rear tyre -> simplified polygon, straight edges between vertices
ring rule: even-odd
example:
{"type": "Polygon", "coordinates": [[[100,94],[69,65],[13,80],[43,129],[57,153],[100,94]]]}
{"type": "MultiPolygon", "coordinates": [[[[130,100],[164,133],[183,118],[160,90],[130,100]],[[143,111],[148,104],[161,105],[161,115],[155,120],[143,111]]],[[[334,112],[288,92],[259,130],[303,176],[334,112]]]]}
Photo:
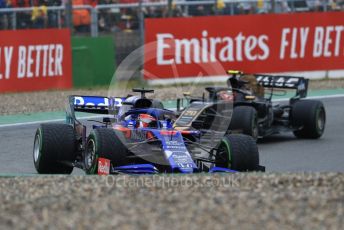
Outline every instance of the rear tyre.
{"type": "Polygon", "coordinates": [[[38,173],[43,174],[69,174],[73,171],[73,167],[68,165],[62,162],[72,162],[76,159],[75,142],[75,133],[73,127],[69,125],[65,124],[41,124],[37,130],[35,136],[33,154],[34,165],[38,173]]]}
{"type": "Polygon", "coordinates": [[[301,128],[295,131],[294,130],[294,135],[299,138],[314,138],[312,139],[320,138],[324,132],[326,120],[326,114],[324,106],[321,101],[311,100],[303,100],[295,102],[292,106],[291,117],[292,126],[301,128]]]}
{"type": "Polygon", "coordinates": [[[253,139],[257,140],[258,136],[258,123],[257,112],[253,107],[247,106],[236,106],[238,107],[234,107],[233,113],[229,127],[229,130],[241,130],[243,134],[250,135],[253,139]]]}
{"type": "Polygon", "coordinates": [[[92,130],[88,138],[87,142],[84,156],[85,172],[88,174],[97,174],[98,170],[98,158],[105,158],[111,161],[111,165],[115,167],[120,166],[126,164],[126,155],[127,149],[123,142],[124,140],[123,134],[112,129],[104,128],[97,128],[99,129],[92,130]]]}
{"type": "Polygon", "coordinates": [[[219,145],[218,150],[216,154],[216,166],[220,167],[229,168],[238,171],[259,171],[259,154],[256,142],[252,137],[246,135],[238,134],[231,134],[229,135],[225,135],[219,145]]]}

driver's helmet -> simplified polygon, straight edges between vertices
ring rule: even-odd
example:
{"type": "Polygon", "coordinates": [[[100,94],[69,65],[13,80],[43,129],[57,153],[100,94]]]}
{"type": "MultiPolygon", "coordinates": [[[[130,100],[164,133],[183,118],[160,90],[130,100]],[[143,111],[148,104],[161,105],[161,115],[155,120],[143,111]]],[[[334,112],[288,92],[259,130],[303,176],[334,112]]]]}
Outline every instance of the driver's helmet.
{"type": "Polygon", "coordinates": [[[155,118],[152,116],[148,114],[139,114],[138,119],[138,127],[148,127],[153,125],[151,124],[156,122],[156,118],[155,118]]]}
{"type": "Polygon", "coordinates": [[[244,75],[240,76],[240,80],[244,82],[248,82],[244,85],[245,87],[245,89],[251,91],[252,93],[253,94],[257,96],[264,97],[264,87],[260,85],[257,81],[257,79],[254,75],[246,74],[248,75],[244,75]]]}
{"type": "Polygon", "coordinates": [[[223,90],[218,92],[217,91],[217,96],[218,100],[229,101],[233,101],[233,95],[231,91],[223,90]]]}

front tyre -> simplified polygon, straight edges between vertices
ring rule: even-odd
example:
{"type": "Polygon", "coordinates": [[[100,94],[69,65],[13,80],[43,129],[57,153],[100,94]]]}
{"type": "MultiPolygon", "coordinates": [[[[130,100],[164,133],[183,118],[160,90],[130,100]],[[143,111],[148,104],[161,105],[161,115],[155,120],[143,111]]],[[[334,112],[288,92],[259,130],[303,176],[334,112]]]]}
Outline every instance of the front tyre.
{"type": "Polygon", "coordinates": [[[33,152],[33,159],[35,168],[38,173],[43,174],[69,174],[73,171],[73,167],[65,163],[68,162],[72,162],[76,159],[75,142],[75,135],[73,127],[69,125],[65,124],[41,124],[37,130],[35,136],[33,152]]]}
{"type": "Polygon", "coordinates": [[[227,168],[238,171],[259,171],[259,154],[256,142],[253,138],[247,135],[239,134],[231,134],[229,135],[225,135],[219,145],[218,150],[216,154],[216,167],[222,167],[227,168]]]}
{"type": "Polygon", "coordinates": [[[88,138],[84,155],[84,159],[85,171],[88,174],[97,174],[98,170],[98,158],[105,158],[111,161],[112,166],[117,167],[115,166],[120,166],[126,164],[126,155],[127,149],[124,143],[124,137],[121,133],[109,128],[97,128],[99,129],[92,130],[88,138]]]}

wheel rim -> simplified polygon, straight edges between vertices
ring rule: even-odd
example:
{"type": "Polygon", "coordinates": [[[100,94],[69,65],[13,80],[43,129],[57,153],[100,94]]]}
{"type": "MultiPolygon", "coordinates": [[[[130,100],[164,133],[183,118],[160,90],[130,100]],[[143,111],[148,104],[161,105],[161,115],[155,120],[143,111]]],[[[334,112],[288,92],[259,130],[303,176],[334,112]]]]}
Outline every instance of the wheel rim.
{"type": "Polygon", "coordinates": [[[95,158],[95,145],[94,140],[90,139],[87,145],[85,160],[86,168],[90,169],[91,168],[95,158]]]}
{"type": "Polygon", "coordinates": [[[318,111],[317,123],[317,127],[320,132],[322,132],[324,130],[325,124],[325,114],[323,109],[320,109],[319,113],[318,111]]]}
{"type": "Polygon", "coordinates": [[[222,167],[226,167],[231,168],[232,166],[232,159],[229,147],[229,144],[225,141],[221,141],[221,143],[218,149],[217,156],[221,159],[217,159],[218,163],[219,161],[222,167]],[[228,152],[228,156],[227,154],[228,152]],[[226,162],[223,162],[224,161],[226,162]]]}
{"type": "Polygon", "coordinates": [[[39,158],[40,152],[40,136],[38,133],[35,138],[34,145],[34,152],[33,150],[34,157],[34,161],[37,162],[39,158]]]}

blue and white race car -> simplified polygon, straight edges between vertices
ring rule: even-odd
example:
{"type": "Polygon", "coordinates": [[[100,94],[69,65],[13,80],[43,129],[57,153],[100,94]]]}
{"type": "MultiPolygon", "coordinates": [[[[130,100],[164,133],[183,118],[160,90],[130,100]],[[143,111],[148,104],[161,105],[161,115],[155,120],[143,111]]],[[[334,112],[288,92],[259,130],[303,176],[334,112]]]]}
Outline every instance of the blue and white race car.
{"type": "MultiPolygon", "coordinates": [[[[264,171],[264,167],[259,165],[259,154],[255,141],[249,136],[238,134],[234,134],[208,129],[197,129],[197,124],[183,126],[187,118],[197,111],[190,109],[177,117],[175,112],[164,108],[160,101],[146,98],[145,94],[154,92],[153,90],[133,89],[134,92],[139,92],[142,96],[116,97],[69,96],[69,104],[66,114],[66,124],[41,124],[36,133],[35,137],[33,154],[34,164],[38,173],[47,174],[70,174],[74,167],[82,168],[87,174],[115,174],[119,173],[138,174],[173,173],[221,172],[254,171],[264,171]],[[87,112],[99,114],[105,114],[102,121],[94,121],[102,124],[93,124],[91,131],[87,132],[85,124],[76,119],[75,112],[87,112]]],[[[214,106],[218,109],[222,106],[212,103],[201,105],[208,109],[198,108],[198,111],[210,111],[214,106]]],[[[216,115],[221,118],[217,120],[223,121],[221,111],[210,115],[208,121],[216,122],[216,115]]],[[[222,110],[228,111],[228,108],[222,110]]]]}

